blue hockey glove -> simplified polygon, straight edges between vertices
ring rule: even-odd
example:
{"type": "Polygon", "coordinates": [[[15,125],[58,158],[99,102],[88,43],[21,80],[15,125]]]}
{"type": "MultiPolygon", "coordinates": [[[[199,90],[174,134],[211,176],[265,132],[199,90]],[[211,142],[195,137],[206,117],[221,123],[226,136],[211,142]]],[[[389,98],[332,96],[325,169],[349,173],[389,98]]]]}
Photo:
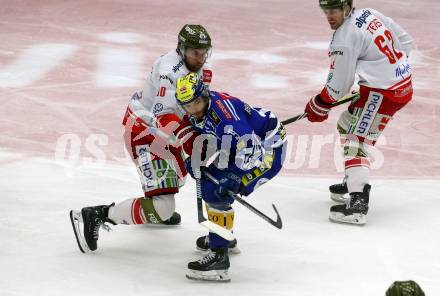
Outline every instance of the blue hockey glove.
{"type": "Polygon", "coordinates": [[[223,177],[219,180],[219,184],[218,187],[217,192],[220,197],[225,197],[229,195],[228,192],[230,191],[236,195],[239,191],[241,182],[241,178],[233,173],[229,172],[223,177]]]}
{"type": "MultiPolygon", "coordinates": [[[[189,157],[185,159],[184,164],[187,171],[191,176],[193,179],[197,179],[196,178],[194,174],[194,169],[192,165],[191,157],[189,157]]],[[[205,171],[209,171],[207,167],[201,166],[200,165],[201,175],[200,177],[203,179],[204,177],[204,173],[205,171]]]]}
{"type": "Polygon", "coordinates": [[[194,180],[195,178],[194,173],[191,162],[191,157],[187,157],[184,162],[185,167],[187,171],[191,176],[194,180]]]}

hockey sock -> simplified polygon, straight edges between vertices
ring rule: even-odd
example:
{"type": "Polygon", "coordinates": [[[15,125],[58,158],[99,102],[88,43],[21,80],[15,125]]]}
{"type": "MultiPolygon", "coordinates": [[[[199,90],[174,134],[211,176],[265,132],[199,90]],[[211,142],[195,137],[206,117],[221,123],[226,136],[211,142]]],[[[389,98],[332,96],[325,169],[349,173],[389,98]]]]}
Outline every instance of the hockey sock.
{"type": "MultiPolygon", "coordinates": [[[[207,206],[208,220],[216,224],[229,230],[232,230],[234,222],[234,210],[230,206],[225,210],[221,210],[212,208],[207,206]]],[[[216,248],[227,248],[230,242],[226,240],[218,235],[214,233],[210,232],[209,235],[209,246],[211,249],[216,248]]]]}

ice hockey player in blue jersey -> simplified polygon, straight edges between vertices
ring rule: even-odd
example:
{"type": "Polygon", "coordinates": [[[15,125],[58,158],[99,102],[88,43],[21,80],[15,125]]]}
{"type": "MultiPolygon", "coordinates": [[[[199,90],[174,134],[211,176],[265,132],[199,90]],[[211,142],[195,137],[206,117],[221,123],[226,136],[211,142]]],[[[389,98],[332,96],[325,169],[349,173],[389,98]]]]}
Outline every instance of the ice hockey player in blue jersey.
{"type": "MultiPolygon", "coordinates": [[[[274,177],[281,170],[284,157],[286,140],[284,127],[271,111],[260,108],[254,108],[237,98],[221,92],[211,91],[202,82],[197,73],[191,73],[178,79],[176,85],[176,99],[189,116],[192,127],[203,138],[209,141],[208,147],[214,147],[216,159],[208,165],[200,168],[200,153],[193,153],[185,162],[188,171],[193,177],[196,169],[201,170],[202,197],[207,206],[208,220],[232,231],[234,219],[233,198],[228,194],[232,192],[244,196],[248,196],[258,187],[274,177]],[[218,186],[207,177],[207,172],[219,181],[218,186]]],[[[197,244],[203,239],[209,247],[209,253],[199,260],[189,263],[187,277],[193,279],[212,281],[229,281],[228,270],[230,266],[227,247],[231,247],[230,242],[211,231],[208,237],[202,237],[198,239],[197,244]]]]}

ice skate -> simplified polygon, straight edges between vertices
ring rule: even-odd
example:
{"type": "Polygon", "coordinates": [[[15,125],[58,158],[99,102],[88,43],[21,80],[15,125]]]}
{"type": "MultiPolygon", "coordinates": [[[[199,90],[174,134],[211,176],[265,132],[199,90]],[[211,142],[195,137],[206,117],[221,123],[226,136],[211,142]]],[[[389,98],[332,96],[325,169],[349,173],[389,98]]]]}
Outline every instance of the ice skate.
{"type": "Polygon", "coordinates": [[[329,219],[334,222],[346,223],[353,224],[362,225],[366,223],[366,217],[368,210],[369,196],[369,192],[372,187],[368,184],[364,186],[363,192],[350,193],[350,197],[344,205],[336,205],[331,207],[329,219]]]}
{"type": "Polygon", "coordinates": [[[344,179],[342,183],[340,183],[329,186],[329,190],[331,194],[330,197],[333,201],[340,203],[345,203],[348,199],[349,197],[347,196],[348,192],[348,188],[346,183],[346,179],[344,179]]]}
{"type": "Polygon", "coordinates": [[[179,213],[175,212],[174,212],[172,216],[168,219],[163,221],[162,224],[165,225],[172,226],[176,225],[180,225],[181,221],[181,217],[179,213]]]}
{"type": "Polygon", "coordinates": [[[188,271],[186,275],[188,279],[217,282],[229,282],[230,280],[228,273],[228,270],[230,266],[228,254],[226,248],[211,249],[209,253],[199,260],[188,263],[188,271]]]}
{"type": "Polygon", "coordinates": [[[77,241],[78,246],[81,252],[85,253],[97,250],[97,241],[99,237],[99,230],[101,226],[106,230],[109,231],[110,227],[104,223],[108,222],[114,225],[116,224],[108,218],[108,209],[115,204],[114,203],[110,205],[104,205],[92,207],[85,207],[80,211],[70,210],[70,218],[75,236],[77,241]]]}

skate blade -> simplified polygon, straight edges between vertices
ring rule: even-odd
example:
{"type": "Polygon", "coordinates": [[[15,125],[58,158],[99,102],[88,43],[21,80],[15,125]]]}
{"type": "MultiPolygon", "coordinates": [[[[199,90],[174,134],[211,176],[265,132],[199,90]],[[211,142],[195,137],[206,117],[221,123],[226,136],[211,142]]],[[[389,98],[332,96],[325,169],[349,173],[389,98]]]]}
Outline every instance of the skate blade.
{"type": "Polygon", "coordinates": [[[186,275],[186,278],[193,280],[212,282],[230,282],[231,280],[228,274],[228,270],[220,270],[202,271],[198,271],[189,269],[186,275]]]}
{"type": "Polygon", "coordinates": [[[349,224],[362,225],[366,224],[366,215],[357,213],[358,214],[354,214],[346,216],[341,213],[330,213],[329,220],[333,222],[340,223],[349,224]]]}
{"type": "Polygon", "coordinates": [[[80,212],[78,211],[71,210],[69,214],[72,226],[78,246],[81,252],[84,253],[88,253],[92,251],[88,248],[88,247],[86,242],[81,232],[82,217],[80,212]]]}
{"type": "MultiPolygon", "coordinates": [[[[241,252],[241,250],[237,247],[233,247],[235,248],[228,248],[228,253],[232,255],[240,254],[241,252]]],[[[210,250],[208,249],[204,249],[197,247],[195,248],[202,253],[206,253],[210,250]]]]}
{"type": "Polygon", "coordinates": [[[348,199],[349,198],[344,196],[346,195],[341,194],[331,193],[330,198],[332,200],[339,203],[346,203],[346,202],[348,199]]]}

